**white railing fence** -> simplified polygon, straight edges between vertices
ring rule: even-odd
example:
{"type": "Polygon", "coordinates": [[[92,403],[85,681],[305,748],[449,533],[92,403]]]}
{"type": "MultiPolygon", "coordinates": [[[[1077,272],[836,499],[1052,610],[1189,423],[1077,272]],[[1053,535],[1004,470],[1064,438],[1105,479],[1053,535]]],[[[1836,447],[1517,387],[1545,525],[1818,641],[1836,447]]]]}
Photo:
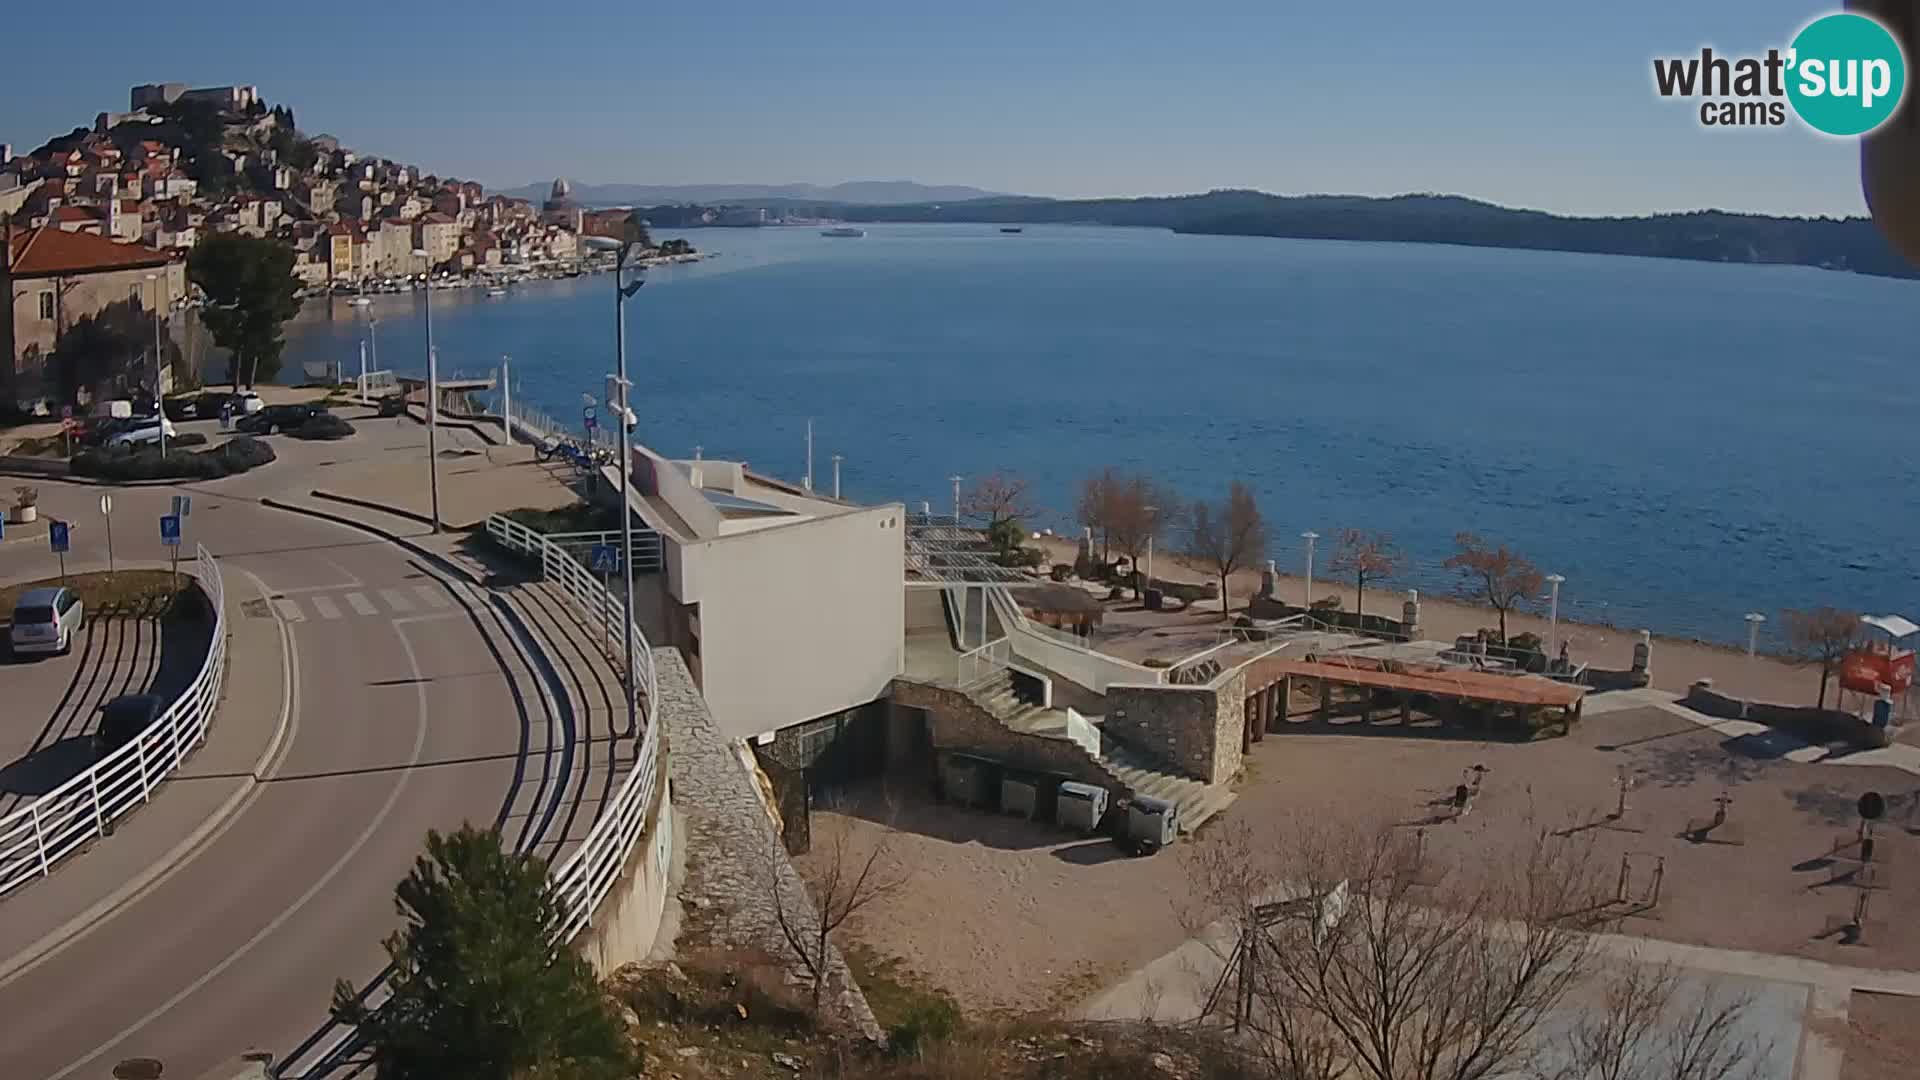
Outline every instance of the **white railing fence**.
{"type": "Polygon", "coordinates": [[[1100,755],[1102,750],[1102,731],[1094,725],[1075,709],[1070,707],[1065,710],[1067,718],[1066,729],[1067,737],[1097,759],[1100,755]]]}
{"type": "MultiPolygon", "coordinates": [[[[613,531],[546,534],[549,544],[559,547],[585,566],[589,564],[592,546],[600,544],[611,544],[617,547],[622,541],[621,532],[613,531]]],[[[635,572],[659,572],[664,566],[662,539],[658,533],[650,529],[634,529],[633,534],[633,555],[635,572]]]]}
{"type": "MultiPolygon", "coordinates": [[[[601,811],[582,843],[550,873],[568,912],[563,935],[569,940],[585,929],[599,903],[616,883],[647,822],[656,786],[659,733],[656,720],[657,680],[651,649],[638,625],[631,627],[636,646],[627,686],[643,695],[639,711],[644,728],[636,764],[610,802],[601,811]]],[[[626,615],[619,598],[610,594],[587,568],[549,538],[499,514],[487,518],[487,533],[507,549],[539,558],[545,579],[560,585],[617,656],[626,615]]]]}
{"type": "Polygon", "coordinates": [[[108,831],[115,821],[150,798],[153,792],[203,739],[220,695],[223,678],[227,628],[222,577],[216,562],[203,546],[198,548],[193,572],[211,604],[215,621],[208,655],[189,687],[140,735],[49,792],[0,819],[0,896],[51,871],[53,864],[108,831]]]}
{"type": "Polygon", "coordinates": [[[1003,637],[962,653],[957,659],[957,684],[964,689],[991,680],[1007,668],[1012,655],[1007,639],[1003,637]]]}

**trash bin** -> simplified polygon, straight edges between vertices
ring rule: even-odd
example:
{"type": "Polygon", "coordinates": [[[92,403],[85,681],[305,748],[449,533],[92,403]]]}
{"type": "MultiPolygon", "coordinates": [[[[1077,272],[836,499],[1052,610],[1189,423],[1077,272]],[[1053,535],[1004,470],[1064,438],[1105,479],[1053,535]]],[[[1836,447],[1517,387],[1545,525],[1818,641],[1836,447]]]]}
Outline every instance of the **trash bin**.
{"type": "Polygon", "coordinates": [[[1097,831],[1106,811],[1109,793],[1103,787],[1068,781],[1060,784],[1056,805],[1056,816],[1060,825],[1089,834],[1097,831]]]}
{"type": "Polygon", "coordinates": [[[1175,841],[1178,827],[1176,806],[1167,800],[1146,796],[1136,796],[1130,801],[1122,842],[1140,854],[1150,854],[1175,841]]]}
{"type": "Polygon", "coordinates": [[[1162,590],[1155,588],[1149,588],[1143,591],[1143,605],[1147,610],[1158,611],[1162,609],[1164,598],[1162,590]]]}

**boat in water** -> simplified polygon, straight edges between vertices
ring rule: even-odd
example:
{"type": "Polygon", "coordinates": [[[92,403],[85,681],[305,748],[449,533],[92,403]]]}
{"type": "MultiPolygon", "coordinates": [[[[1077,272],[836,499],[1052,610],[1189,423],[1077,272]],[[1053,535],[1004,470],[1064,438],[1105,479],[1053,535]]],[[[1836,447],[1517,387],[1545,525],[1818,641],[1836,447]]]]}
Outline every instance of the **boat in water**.
{"type": "Polygon", "coordinates": [[[507,289],[503,287],[494,287],[487,290],[486,295],[491,298],[497,298],[507,296],[507,289]]]}
{"type": "Polygon", "coordinates": [[[1009,227],[1001,227],[999,231],[1005,234],[1017,234],[1023,232],[1023,227],[1011,226],[1009,227]]]}
{"type": "Polygon", "coordinates": [[[860,238],[866,235],[864,230],[849,226],[841,226],[822,230],[821,235],[827,237],[852,238],[860,238]]]}
{"type": "Polygon", "coordinates": [[[362,296],[360,297],[354,297],[348,300],[348,305],[354,307],[365,307],[371,304],[370,298],[362,296]]]}

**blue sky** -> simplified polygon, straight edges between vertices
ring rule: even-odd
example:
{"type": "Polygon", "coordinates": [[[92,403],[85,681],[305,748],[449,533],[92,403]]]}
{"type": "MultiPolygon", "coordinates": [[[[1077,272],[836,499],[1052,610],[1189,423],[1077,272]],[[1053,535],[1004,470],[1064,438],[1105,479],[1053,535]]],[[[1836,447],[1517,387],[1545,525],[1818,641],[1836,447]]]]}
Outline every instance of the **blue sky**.
{"type": "Polygon", "coordinates": [[[1443,191],[1568,213],[1618,213],[1711,207],[1781,213],[1862,213],[1855,145],[1789,129],[1703,130],[1691,105],[1654,98],[1650,58],[1716,50],[1756,52],[1785,43],[1810,17],[1841,6],[1764,0],[1566,4],[1562,0],[1292,4],[976,3],[963,13],[913,14],[914,3],[661,5],[599,0],[554,5],[436,4],[423,12],[354,0],[292,6],[181,1],[91,4],[75,17],[113,33],[72,33],[8,51],[0,137],[23,150],[125,102],[133,82],[255,83],[271,102],[292,104],[303,129],[334,133],[356,148],[502,187],[565,175],[584,182],[773,182],[903,178],[1054,196],[1131,195],[1245,186],[1283,193],[1443,191]]]}

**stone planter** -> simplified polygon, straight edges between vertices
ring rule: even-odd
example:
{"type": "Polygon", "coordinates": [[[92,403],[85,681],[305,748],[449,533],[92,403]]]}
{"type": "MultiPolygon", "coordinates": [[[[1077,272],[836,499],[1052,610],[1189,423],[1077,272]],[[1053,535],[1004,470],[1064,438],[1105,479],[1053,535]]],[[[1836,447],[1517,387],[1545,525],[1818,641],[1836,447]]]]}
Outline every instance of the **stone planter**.
{"type": "Polygon", "coordinates": [[[37,506],[31,505],[16,505],[10,510],[9,518],[10,522],[16,524],[28,524],[37,521],[37,506]]]}

